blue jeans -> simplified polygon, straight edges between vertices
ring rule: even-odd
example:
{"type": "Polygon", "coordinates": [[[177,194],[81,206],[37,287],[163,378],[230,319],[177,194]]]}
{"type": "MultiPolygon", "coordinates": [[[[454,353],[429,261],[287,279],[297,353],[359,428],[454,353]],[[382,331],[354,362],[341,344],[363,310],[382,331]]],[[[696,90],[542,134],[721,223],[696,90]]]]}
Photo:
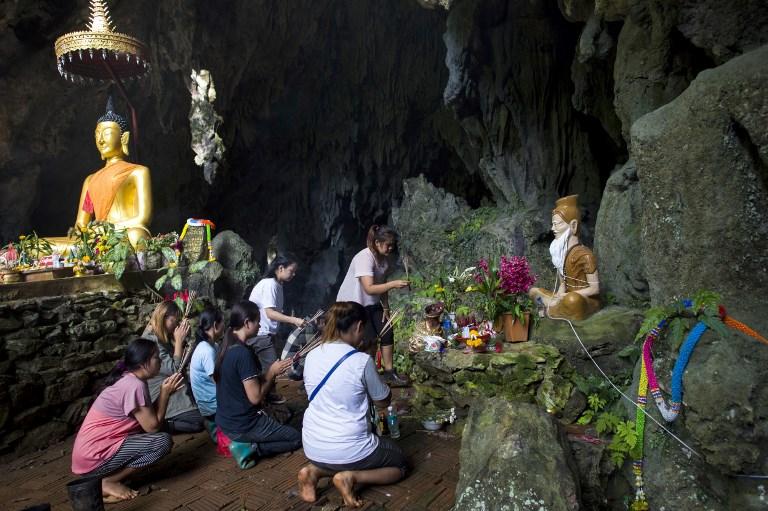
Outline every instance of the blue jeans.
{"type": "Polygon", "coordinates": [[[245,433],[233,434],[225,433],[232,441],[250,443],[260,457],[269,456],[298,449],[301,445],[301,436],[300,432],[293,428],[280,423],[265,414],[261,414],[259,419],[251,430],[245,433]]]}

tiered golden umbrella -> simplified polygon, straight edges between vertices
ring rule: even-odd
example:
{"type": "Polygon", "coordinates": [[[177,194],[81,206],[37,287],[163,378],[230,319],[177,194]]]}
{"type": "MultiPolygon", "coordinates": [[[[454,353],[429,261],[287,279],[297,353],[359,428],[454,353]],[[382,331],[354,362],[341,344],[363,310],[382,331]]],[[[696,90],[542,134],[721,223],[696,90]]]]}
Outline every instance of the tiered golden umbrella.
{"type": "Polygon", "coordinates": [[[123,84],[123,80],[140,78],[146,76],[150,69],[149,50],[140,40],[128,35],[116,32],[105,0],[90,0],[90,22],[87,30],[68,33],[58,38],[55,43],[55,50],[58,71],[64,79],[73,83],[90,83],[113,80],[130,108],[134,143],[138,138],[136,116],[135,110],[127,95],[123,84]]]}

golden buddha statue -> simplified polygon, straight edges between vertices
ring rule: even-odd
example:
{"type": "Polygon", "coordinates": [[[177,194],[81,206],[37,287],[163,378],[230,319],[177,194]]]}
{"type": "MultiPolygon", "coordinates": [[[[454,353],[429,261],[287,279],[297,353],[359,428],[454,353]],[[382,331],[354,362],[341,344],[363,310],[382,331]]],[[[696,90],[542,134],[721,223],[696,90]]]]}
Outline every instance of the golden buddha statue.
{"type": "Polygon", "coordinates": [[[573,320],[582,320],[597,311],[601,305],[599,298],[599,283],[596,258],[590,249],[580,244],[579,233],[581,214],[578,204],[578,194],[557,199],[552,215],[552,230],[556,238],[550,246],[550,252],[558,277],[557,291],[553,292],[542,288],[530,288],[529,295],[536,303],[545,307],[547,315],[552,318],[563,318],[573,320]]]}
{"type": "MultiPolygon", "coordinates": [[[[152,210],[151,177],[147,167],[126,161],[130,135],[128,123],[125,118],[114,112],[111,96],[108,100],[105,114],[98,119],[95,131],[95,142],[105,166],[87,177],[84,181],[79,201],[75,226],[81,228],[87,226],[91,220],[111,222],[118,229],[125,229],[134,248],[140,239],[150,237],[148,226],[151,220],[152,210]]],[[[47,238],[61,254],[72,245],[73,240],[66,237],[47,238]]]]}

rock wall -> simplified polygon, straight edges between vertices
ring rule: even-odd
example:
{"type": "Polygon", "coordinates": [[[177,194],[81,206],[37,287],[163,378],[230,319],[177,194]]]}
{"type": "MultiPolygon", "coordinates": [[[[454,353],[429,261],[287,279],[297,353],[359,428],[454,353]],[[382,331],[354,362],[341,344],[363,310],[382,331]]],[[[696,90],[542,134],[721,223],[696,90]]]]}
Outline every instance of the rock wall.
{"type": "Polygon", "coordinates": [[[659,303],[672,296],[709,288],[722,293],[727,307],[759,331],[768,330],[763,293],[746,291],[768,289],[768,129],[768,46],[764,46],[714,69],[701,73],[688,89],[673,102],[643,117],[633,125],[632,132],[642,196],[641,248],[653,299],[659,303]]]}
{"type": "Polygon", "coordinates": [[[84,293],[77,296],[43,298],[0,303],[0,429],[0,454],[19,454],[45,447],[72,434],[84,417],[93,394],[95,381],[106,375],[121,356],[126,343],[143,331],[154,305],[141,295],[128,296],[118,293],[84,293]]]}

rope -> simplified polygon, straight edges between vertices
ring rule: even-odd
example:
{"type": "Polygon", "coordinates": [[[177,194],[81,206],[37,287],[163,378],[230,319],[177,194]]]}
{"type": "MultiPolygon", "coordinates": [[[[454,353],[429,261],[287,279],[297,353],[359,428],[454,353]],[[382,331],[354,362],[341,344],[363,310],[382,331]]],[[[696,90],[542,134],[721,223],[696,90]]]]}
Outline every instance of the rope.
{"type": "Polygon", "coordinates": [[[761,335],[757,332],[743,323],[731,317],[726,314],[722,318],[723,323],[727,326],[731,328],[739,331],[753,338],[766,345],[768,345],[768,339],[761,335]]]}

